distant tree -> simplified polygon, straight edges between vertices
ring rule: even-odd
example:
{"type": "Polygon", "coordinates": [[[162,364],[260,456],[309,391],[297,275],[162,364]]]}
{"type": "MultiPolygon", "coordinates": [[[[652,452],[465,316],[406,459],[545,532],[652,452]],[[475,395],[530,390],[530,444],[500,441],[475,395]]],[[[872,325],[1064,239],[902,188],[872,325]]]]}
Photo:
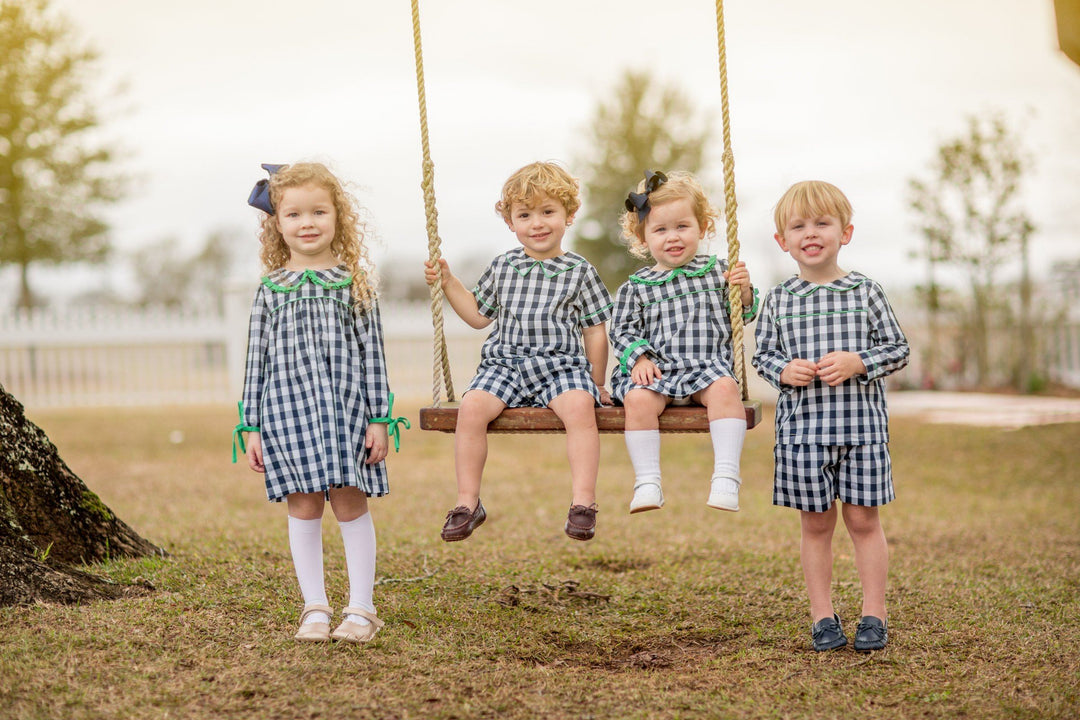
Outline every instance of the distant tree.
{"type": "MultiPolygon", "coordinates": [[[[940,146],[931,165],[932,177],[909,180],[910,206],[919,216],[918,226],[927,242],[922,253],[930,270],[928,300],[932,314],[938,309],[938,292],[934,269],[941,264],[957,267],[966,275],[971,294],[967,326],[976,372],[975,383],[982,385],[988,380],[990,370],[989,325],[997,288],[996,273],[1005,264],[1019,259],[1021,272],[1020,299],[1022,305],[1030,300],[1030,286],[1027,271],[1028,239],[1035,228],[1022,204],[1020,196],[1021,178],[1030,165],[1018,139],[1008,128],[1002,118],[996,116],[986,120],[970,117],[966,134],[947,141],[940,146]]],[[[1020,315],[1022,352],[1031,352],[1030,319],[1022,306],[1020,315]]],[[[1030,355],[1023,363],[1030,368],[1030,355]]]]}
{"type": "Polygon", "coordinates": [[[235,242],[238,232],[222,229],[208,235],[201,249],[192,255],[185,255],[174,238],[161,240],[134,252],[130,258],[139,295],[135,302],[142,307],[160,307],[177,308],[196,300],[211,302],[221,307],[224,300],[225,281],[236,259],[235,242]]]}
{"type": "Polygon", "coordinates": [[[643,177],[646,169],[667,171],[679,169],[697,173],[700,169],[711,133],[707,118],[698,118],[690,99],[677,88],[661,86],[646,71],[626,71],[608,98],[599,102],[594,111],[586,140],[589,151],[574,166],[582,168],[585,201],[584,214],[578,218],[575,248],[595,266],[609,289],[614,290],[644,263],[630,255],[622,238],[618,221],[627,195],[643,177]]]}
{"type": "Polygon", "coordinates": [[[49,7],[49,0],[0,0],[0,265],[16,265],[19,269],[18,306],[27,307],[35,303],[27,273],[32,263],[102,262],[108,253],[107,226],[98,213],[99,208],[122,197],[124,179],[113,170],[114,151],[94,137],[101,121],[86,89],[98,54],[80,46],[68,21],[49,7]]]}

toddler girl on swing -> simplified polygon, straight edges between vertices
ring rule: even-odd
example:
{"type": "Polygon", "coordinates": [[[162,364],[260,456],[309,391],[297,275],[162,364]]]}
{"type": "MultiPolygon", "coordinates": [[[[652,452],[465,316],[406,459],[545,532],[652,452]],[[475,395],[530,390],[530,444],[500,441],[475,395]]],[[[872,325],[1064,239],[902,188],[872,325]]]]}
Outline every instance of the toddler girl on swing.
{"type": "Polygon", "coordinates": [[[757,295],[743,261],[730,268],[714,255],[698,254],[700,242],[714,233],[717,214],[697,180],[687,172],[646,172],[646,177],[627,198],[621,224],[631,254],[655,263],[634,273],[617,291],[609,335],[617,361],[611,379],[613,398],[625,407],[625,440],[636,477],[630,513],[659,509],[664,503],[661,483],[659,417],[667,405],[695,402],[706,407],[715,459],[707,505],[720,510],[739,511],[740,476],[739,462],[746,429],[745,412],[732,368],[731,328],[727,298],[729,284],[740,287],[745,321],[753,320],[757,310],[757,295]]]}
{"type": "Polygon", "coordinates": [[[376,547],[375,532],[366,499],[389,493],[385,463],[390,435],[398,444],[397,424],[408,420],[392,418],[393,395],[389,390],[380,318],[363,225],[353,200],[329,169],[318,163],[261,166],[271,174],[255,186],[247,202],[265,213],[261,225],[261,259],[266,271],[251,308],[245,384],[236,434],[252,470],[264,473],[268,500],[287,503],[290,548],[304,604],[296,640],[319,642],[334,639],[351,643],[368,642],[385,623],[376,616],[373,601],[376,547]],[[342,621],[331,634],[329,624],[334,611],[328,605],[323,576],[322,517],[327,498],[340,526],[351,593],[342,621]]]}

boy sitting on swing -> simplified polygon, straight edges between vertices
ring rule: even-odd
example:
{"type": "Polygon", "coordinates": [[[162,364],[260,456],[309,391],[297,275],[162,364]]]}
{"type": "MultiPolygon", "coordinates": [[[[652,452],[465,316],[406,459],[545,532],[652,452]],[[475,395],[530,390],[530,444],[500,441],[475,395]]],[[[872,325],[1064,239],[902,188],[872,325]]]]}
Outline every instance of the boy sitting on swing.
{"type": "Polygon", "coordinates": [[[447,542],[465,540],[487,517],[480,496],[481,478],[487,455],[487,425],[507,407],[550,407],[565,425],[573,497],[563,531],[574,540],[589,540],[594,536],[597,508],[595,495],[600,445],[594,410],[596,404],[612,404],[604,385],[609,346],[605,328],[613,301],[594,267],[578,254],[563,249],[562,240],[580,205],[578,181],[558,164],[537,161],[518,170],[505,182],[496,210],[522,245],[496,257],[471,291],[450,270],[445,259],[424,264],[427,283],[440,282],[450,306],[470,326],[478,329],[495,324],[482,349],[479,369],[464,393],[458,413],[455,437],[455,468],[459,498],[447,516],[440,536],[447,542]]]}

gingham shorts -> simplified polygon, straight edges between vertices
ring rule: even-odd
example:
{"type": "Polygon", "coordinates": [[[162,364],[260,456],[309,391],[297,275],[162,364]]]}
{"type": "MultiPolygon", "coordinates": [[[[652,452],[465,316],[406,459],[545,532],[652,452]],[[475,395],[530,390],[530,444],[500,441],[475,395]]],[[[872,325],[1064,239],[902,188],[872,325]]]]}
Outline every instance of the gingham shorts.
{"type": "Polygon", "coordinates": [[[871,507],[886,504],[895,498],[888,444],[878,444],[843,446],[786,444],[778,443],[774,449],[775,472],[773,504],[811,512],[823,512],[828,510],[836,499],[848,504],[871,507]]]}
{"type": "Polygon", "coordinates": [[[588,370],[584,368],[566,368],[556,371],[545,377],[543,383],[527,382],[524,374],[506,365],[491,363],[482,363],[473,379],[465,391],[477,389],[483,390],[497,397],[509,407],[547,407],[552,400],[562,394],[571,390],[583,390],[592,395],[596,404],[600,402],[599,392],[588,370]]]}

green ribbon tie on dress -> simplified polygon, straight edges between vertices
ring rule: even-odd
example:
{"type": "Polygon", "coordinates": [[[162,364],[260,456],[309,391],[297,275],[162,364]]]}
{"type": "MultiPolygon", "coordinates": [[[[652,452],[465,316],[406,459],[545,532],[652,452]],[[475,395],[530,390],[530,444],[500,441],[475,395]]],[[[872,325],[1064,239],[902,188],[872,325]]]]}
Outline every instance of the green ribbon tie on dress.
{"type": "Polygon", "coordinates": [[[246,425],[244,423],[244,416],[243,401],[238,402],[239,422],[234,428],[233,435],[232,462],[237,463],[237,444],[239,444],[240,450],[246,454],[246,448],[242,432],[260,432],[260,428],[246,425]]]}
{"type": "Polygon", "coordinates": [[[389,393],[387,417],[373,418],[368,422],[373,423],[387,424],[388,428],[388,436],[394,439],[395,452],[400,452],[400,433],[399,424],[403,424],[406,429],[410,429],[411,425],[408,419],[404,416],[396,418],[393,417],[393,403],[394,397],[393,393],[389,393]]]}

